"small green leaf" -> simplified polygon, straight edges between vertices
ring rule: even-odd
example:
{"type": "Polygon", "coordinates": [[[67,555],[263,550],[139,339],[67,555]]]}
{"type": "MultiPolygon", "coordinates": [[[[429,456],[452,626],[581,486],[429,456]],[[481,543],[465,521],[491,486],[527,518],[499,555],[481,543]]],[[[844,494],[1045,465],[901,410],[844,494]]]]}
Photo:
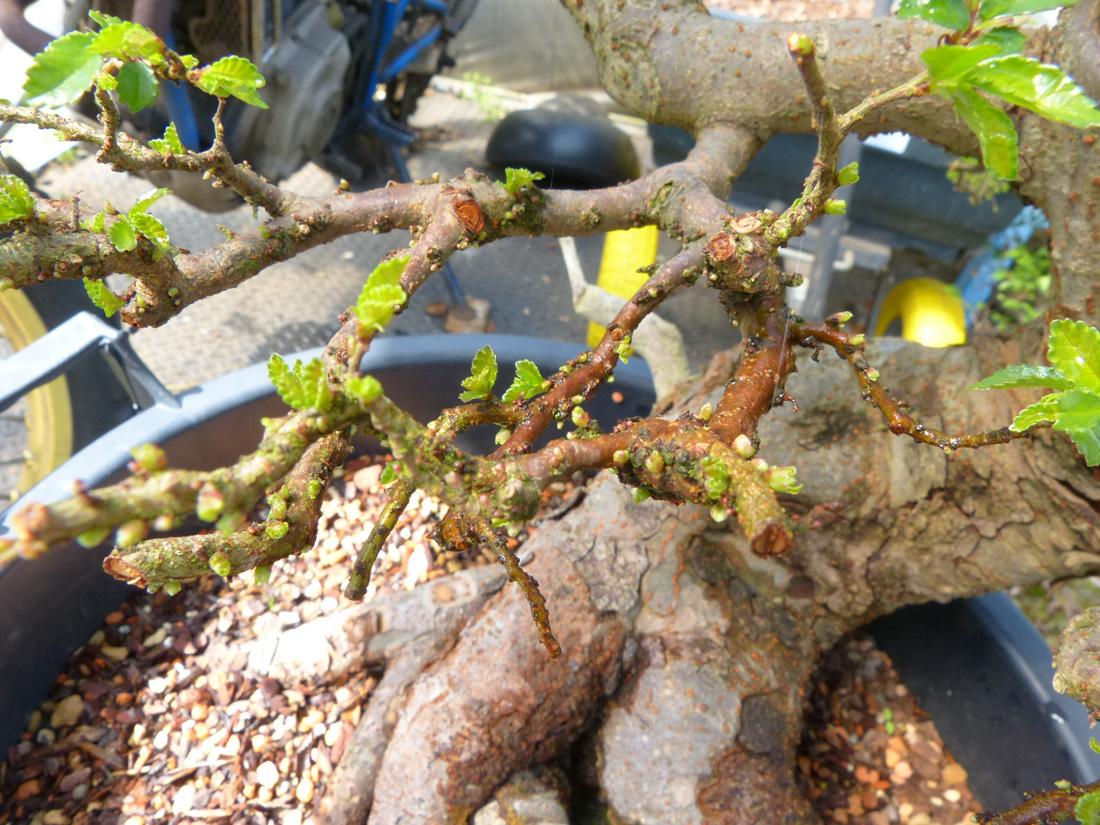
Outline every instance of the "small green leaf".
{"type": "Polygon", "coordinates": [[[1009,429],[1014,432],[1022,432],[1037,424],[1045,422],[1053,423],[1057,416],[1057,399],[1060,393],[1053,393],[1045,396],[1038,402],[1027,407],[1017,414],[1009,429]]]}
{"type": "Polygon", "coordinates": [[[153,260],[159,260],[172,249],[167,230],[163,223],[155,217],[141,212],[136,213],[132,212],[129,217],[134,229],[152,243],[155,248],[153,255],[153,260]]]}
{"type": "Polygon", "coordinates": [[[1089,744],[1090,749],[1095,753],[1100,754],[1100,742],[1097,741],[1095,737],[1090,737],[1089,744]]]}
{"type": "Polygon", "coordinates": [[[1072,783],[1067,780],[1056,780],[1054,783],[1055,787],[1061,790],[1068,790],[1072,787],[1072,783]]]}
{"type": "Polygon", "coordinates": [[[186,150],[179,138],[178,133],[174,122],[170,122],[165,132],[163,139],[153,139],[149,141],[149,147],[163,155],[182,154],[186,154],[186,150]]]}
{"type": "Polygon", "coordinates": [[[95,10],[90,10],[88,13],[90,18],[102,29],[109,27],[109,26],[119,24],[123,22],[121,18],[95,10]]]}
{"type": "Polygon", "coordinates": [[[979,138],[983,163],[988,170],[1003,180],[1015,180],[1018,175],[1018,135],[1011,119],[1006,113],[968,87],[958,87],[950,90],[948,97],[954,103],[956,111],[979,138]]]}
{"type": "Polygon", "coordinates": [[[967,388],[971,390],[1012,389],[1030,387],[1061,389],[1071,389],[1075,385],[1059,371],[1050,367],[1022,365],[1014,365],[998,371],[991,376],[967,388]]]}
{"type": "Polygon", "coordinates": [[[126,303],[114,293],[101,281],[84,278],[83,282],[86,290],[94,305],[104,311],[106,316],[110,317],[126,303]]]}
{"type": "Polygon", "coordinates": [[[354,376],[346,380],[344,385],[347,392],[363,404],[369,404],[382,395],[383,388],[379,381],[372,376],[354,376]]]}
{"type": "Polygon", "coordinates": [[[210,556],[208,563],[213,572],[224,578],[229,577],[232,568],[230,560],[222,551],[218,551],[210,556]]]}
{"type": "Polygon", "coordinates": [[[331,404],[332,396],[322,362],[316,358],[305,364],[298,360],[291,369],[280,355],[274,353],[268,363],[268,372],[269,378],[284,402],[296,410],[313,409],[324,410],[331,404]]]}
{"type": "Polygon", "coordinates": [[[1051,322],[1048,346],[1048,360],[1057,369],[1076,387],[1100,393],[1100,331],[1084,322],[1061,319],[1051,322]]]}
{"type": "Polygon", "coordinates": [[[221,59],[193,73],[192,81],[200,90],[218,97],[236,97],[246,103],[264,109],[268,108],[259,95],[257,90],[265,85],[265,80],[253,63],[245,58],[237,56],[230,56],[221,59]]]}
{"type": "Polygon", "coordinates": [[[91,87],[104,61],[90,46],[97,35],[87,32],[72,32],[50,42],[44,51],[35,56],[34,64],[27,70],[27,79],[23,87],[28,103],[56,107],[74,102],[91,87]]]}
{"type": "Polygon", "coordinates": [[[703,483],[710,499],[719,499],[729,487],[729,476],[728,469],[721,459],[715,456],[709,456],[701,460],[700,465],[703,483]]]}
{"type": "Polygon", "coordinates": [[[81,223],[81,227],[91,232],[98,233],[106,233],[106,228],[105,224],[106,216],[104,212],[99,212],[89,219],[81,223]]]}
{"type": "Polygon", "coordinates": [[[460,400],[469,401],[489,399],[498,374],[498,366],[495,354],[490,346],[486,345],[475,354],[471,366],[471,374],[460,383],[467,390],[459,394],[460,400]]]}
{"type": "Polygon", "coordinates": [[[1015,54],[991,58],[977,65],[964,78],[969,84],[1002,98],[1013,105],[1028,109],[1052,120],[1081,128],[1100,125],[1100,112],[1095,101],[1084,93],[1080,87],[1057,66],[1041,63],[1036,59],[1015,54]]]}
{"type": "Polygon", "coordinates": [[[150,207],[165,195],[172,191],[163,187],[149,190],[141,195],[128,212],[132,218],[136,213],[146,213],[150,207]]]}
{"type": "Polygon", "coordinates": [[[360,321],[357,332],[359,337],[364,339],[376,332],[381,331],[394,315],[396,308],[405,302],[407,295],[400,285],[400,280],[410,256],[405,255],[393,258],[378,265],[369,276],[353,310],[360,321]]]}
{"type": "MultiPolygon", "coordinates": [[[[106,58],[116,58],[127,61],[144,59],[156,65],[163,61],[166,46],[154,32],[139,24],[114,18],[114,22],[109,22],[95,35],[91,45],[92,50],[106,58]]],[[[110,16],[103,16],[105,20],[110,16]]]]}
{"type": "Polygon", "coordinates": [[[387,485],[392,483],[397,480],[398,476],[394,466],[394,462],[388,462],[384,467],[379,479],[379,483],[383,485],[387,485]]]}
{"type": "Polygon", "coordinates": [[[920,58],[928,67],[929,73],[933,80],[933,89],[939,86],[950,85],[968,72],[981,61],[997,56],[1000,52],[999,46],[993,42],[981,45],[946,45],[926,50],[920,54],[920,58]]]}
{"type": "Polygon", "coordinates": [[[837,171],[836,177],[838,186],[848,186],[853,185],[859,181],[859,166],[858,162],[852,162],[837,171]]]}
{"type": "Polygon", "coordinates": [[[1074,811],[1074,817],[1083,825],[1100,825],[1100,791],[1093,791],[1082,796],[1078,799],[1074,811]]]}
{"type": "Polygon", "coordinates": [[[535,363],[527,359],[516,362],[516,372],[514,380],[501,399],[508,404],[517,401],[522,396],[524,400],[529,400],[543,393],[550,388],[551,384],[549,380],[544,379],[535,363]]]}
{"type": "Polygon", "coordinates": [[[984,21],[999,17],[1004,17],[1027,14],[1074,5],[1078,0],[983,0],[979,7],[979,18],[984,21]]]}
{"type": "Polygon", "coordinates": [[[158,82],[152,70],[146,64],[129,62],[122,66],[118,73],[118,92],[120,101],[135,113],[151,106],[155,103],[159,87],[158,82]]]}
{"type": "Polygon", "coordinates": [[[121,252],[131,251],[136,247],[137,237],[135,229],[128,216],[120,213],[107,231],[108,236],[115,248],[121,252]]]}
{"type": "Polygon", "coordinates": [[[768,476],[768,482],[772,489],[777,492],[795,495],[799,493],[804,485],[796,480],[796,468],[793,466],[785,466],[783,467],[771,467],[768,476]]]}
{"type": "Polygon", "coordinates": [[[930,21],[953,31],[964,31],[970,26],[970,13],[963,0],[902,0],[898,10],[898,18],[903,19],[917,17],[930,21]]]}
{"type": "Polygon", "coordinates": [[[1100,395],[1081,389],[1075,389],[1058,394],[1056,401],[1058,411],[1053,427],[1056,431],[1067,433],[1073,440],[1078,450],[1085,458],[1088,466],[1100,465],[1100,395]]]}
{"type": "Polygon", "coordinates": [[[34,215],[35,202],[28,186],[21,178],[12,174],[0,175],[0,225],[16,220],[28,218],[34,215]]]}
{"type": "Polygon", "coordinates": [[[1020,53],[1026,41],[1026,36],[1017,29],[1010,27],[1000,27],[985,31],[973,44],[980,45],[992,44],[998,47],[998,55],[1006,55],[1020,53]]]}
{"type": "Polygon", "coordinates": [[[521,189],[531,186],[537,181],[545,178],[544,174],[540,172],[533,172],[524,168],[505,168],[506,179],[503,185],[506,190],[514,196],[518,195],[521,189]]]}

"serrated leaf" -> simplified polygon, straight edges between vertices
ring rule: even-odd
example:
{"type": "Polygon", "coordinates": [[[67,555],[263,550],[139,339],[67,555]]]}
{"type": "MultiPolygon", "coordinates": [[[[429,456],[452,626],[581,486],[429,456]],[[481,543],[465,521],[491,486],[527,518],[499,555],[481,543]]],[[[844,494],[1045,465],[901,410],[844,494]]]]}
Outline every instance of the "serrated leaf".
{"type": "Polygon", "coordinates": [[[962,31],[970,26],[970,13],[963,0],[902,0],[898,10],[898,15],[900,19],[919,17],[954,31],[962,31]]]}
{"type": "Polygon", "coordinates": [[[370,274],[353,310],[359,320],[357,333],[360,338],[366,338],[375,332],[381,331],[392,318],[396,308],[405,302],[407,295],[400,285],[400,279],[409,260],[409,255],[392,258],[381,263],[370,274]]]}
{"type": "Polygon", "coordinates": [[[470,376],[464,379],[460,384],[466,389],[459,396],[461,401],[471,401],[490,398],[498,373],[498,366],[495,354],[490,346],[486,345],[476,353],[472,360],[470,376]]]}
{"type": "Polygon", "coordinates": [[[1028,14],[1046,10],[1075,5],[1078,0],[983,0],[979,7],[979,18],[984,21],[998,17],[1003,17],[1028,14]]]}
{"type": "Polygon", "coordinates": [[[544,179],[545,175],[540,172],[533,172],[524,168],[505,168],[506,178],[504,187],[508,192],[514,196],[518,195],[521,189],[530,186],[536,181],[544,179]]]}
{"type": "Polygon", "coordinates": [[[1074,389],[1059,394],[1055,400],[1057,407],[1057,415],[1052,427],[1057,431],[1067,433],[1073,440],[1078,450],[1085,458],[1088,466],[1095,466],[1100,463],[1100,395],[1081,389],[1074,389]]]}
{"type": "Polygon", "coordinates": [[[258,95],[258,89],[263,87],[266,81],[252,62],[240,56],[230,56],[221,59],[197,71],[197,77],[192,81],[199,89],[209,94],[223,98],[231,96],[236,97],[246,103],[266,110],[267,106],[258,95]]]}
{"type": "Polygon", "coordinates": [[[31,217],[34,213],[35,202],[28,186],[21,178],[12,174],[0,175],[0,224],[31,217]]]}
{"type": "Polygon", "coordinates": [[[992,44],[997,46],[999,50],[998,55],[1006,55],[1019,53],[1026,42],[1026,36],[1017,29],[1010,27],[1002,27],[985,31],[973,44],[980,45],[992,44]]]}
{"type": "Polygon", "coordinates": [[[28,103],[56,107],[74,102],[91,87],[104,61],[103,57],[92,49],[91,44],[97,35],[87,32],[72,32],[52,41],[44,51],[35,56],[34,64],[27,70],[27,78],[23,87],[28,103]]]}
{"type": "Polygon", "coordinates": [[[151,106],[155,103],[159,87],[158,82],[152,70],[143,63],[128,62],[121,67],[117,77],[118,83],[117,88],[120,101],[135,113],[151,106]]]}
{"type": "Polygon", "coordinates": [[[313,409],[324,410],[330,405],[332,397],[325,374],[323,365],[320,359],[314,359],[304,365],[301,361],[296,361],[293,368],[289,367],[283,358],[277,354],[273,354],[268,363],[268,377],[284,402],[295,410],[313,409]]]}
{"type": "Polygon", "coordinates": [[[1036,59],[1015,54],[991,58],[977,65],[964,77],[967,83],[1002,98],[1012,104],[1035,112],[1052,120],[1081,128],[1100,124],[1100,112],[1095,101],[1083,92],[1081,88],[1057,66],[1041,63],[1036,59]]]}
{"type": "Polygon", "coordinates": [[[1053,423],[1057,415],[1057,399],[1059,392],[1046,395],[1038,402],[1027,407],[1017,414],[1009,429],[1014,432],[1022,432],[1037,424],[1045,422],[1053,423]]]}
{"type": "Polygon", "coordinates": [[[505,402],[510,403],[518,400],[522,396],[525,400],[529,400],[545,392],[550,387],[550,382],[544,379],[535,363],[529,360],[516,361],[516,372],[514,380],[501,399],[505,402]]]}
{"type": "Polygon", "coordinates": [[[89,219],[81,223],[81,227],[91,232],[98,233],[105,233],[105,212],[99,212],[89,219]]]}
{"type": "Polygon", "coordinates": [[[363,404],[369,404],[382,395],[383,388],[379,381],[372,376],[354,376],[345,380],[345,390],[363,404]]]}
{"type": "Polygon", "coordinates": [[[136,231],[128,216],[120,213],[107,231],[108,236],[112,243],[118,251],[123,252],[132,250],[136,247],[137,241],[136,231]]]}
{"type": "Polygon", "coordinates": [[[155,217],[141,212],[135,213],[131,211],[130,220],[135,230],[150,241],[156,247],[152,258],[157,261],[172,249],[167,229],[161,221],[155,217]]]}
{"type": "Polygon", "coordinates": [[[172,190],[165,188],[155,188],[147,191],[140,196],[128,212],[131,217],[138,213],[144,213],[155,203],[166,194],[170,194],[172,190]]]}
{"type": "Polygon", "coordinates": [[[178,57],[180,61],[188,70],[192,70],[199,64],[199,60],[191,54],[179,54],[178,57]]]}
{"type": "Polygon", "coordinates": [[[996,44],[988,43],[983,45],[946,45],[926,50],[920,54],[921,60],[928,66],[929,72],[934,82],[933,86],[950,85],[964,75],[980,62],[1000,54],[1000,49],[996,44]]]}
{"type": "MultiPolygon", "coordinates": [[[[155,64],[162,61],[166,47],[164,43],[154,32],[139,24],[114,18],[95,35],[90,48],[104,57],[126,60],[146,59],[155,64]]],[[[104,20],[110,16],[103,15],[104,20]]]]}
{"type": "Polygon", "coordinates": [[[121,18],[96,10],[90,10],[88,13],[90,18],[102,29],[106,28],[112,25],[118,24],[123,22],[121,18]]]}
{"type": "Polygon", "coordinates": [[[174,122],[170,122],[165,131],[164,139],[153,139],[149,141],[149,147],[164,155],[183,154],[187,151],[180,140],[177,129],[174,122]]]}
{"type": "Polygon", "coordinates": [[[1074,817],[1083,825],[1100,825],[1100,792],[1094,791],[1081,796],[1077,801],[1074,811],[1074,817]]]}
{"type": "Polygon", "coordinates": [[[987,170],[1004,180],[1015,180],[1018,175],[1018,136],[1014,124],[1005,112],[969,88],[961,86],[950,90],[948,97],[954,104],[956,111],[979,138],[983,163],[987,170]]]}
{"type": "Polygon", "coordinates": [[[966,389],[973,390],[1010,389],[1032,387],[1059,389],[1071,389],[1075,384],[1056,369],[1043,366],[1013,365],[999,371],[966,389]]]}
{"type": "Polygon", "coordinates": [[[126,303],[114,293],[101,281],[84,278],[83,281],[85,289],[94,305],[104,311],[106,316],[110,317],[126,303]]]}
{"type": "Polygon", "coordinates": [[[1061,319],[1051,322],[1047,357],[1052,365],[1064,375],[1076,387],[1100,393],[1100,331],[1084,322],[1061,319]]]}

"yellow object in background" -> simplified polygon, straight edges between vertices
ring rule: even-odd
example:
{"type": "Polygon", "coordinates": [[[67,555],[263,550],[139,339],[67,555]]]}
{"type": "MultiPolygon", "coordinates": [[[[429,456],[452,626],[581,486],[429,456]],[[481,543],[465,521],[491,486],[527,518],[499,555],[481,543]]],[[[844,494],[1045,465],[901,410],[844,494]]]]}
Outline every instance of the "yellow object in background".
{"type": "MultiPolygon", "coordinates": [[[[644,273],[637,271],[656,262],[659,231],[655,225],[612,231],[606,234],[597,285],[610,293],[623,298],[630,298],[649,277],[644,273]]],[[[588,347],[593,347],[599,343],[605,332],[604,326],[590,322],[587,338],[588,347]]]]}
{"type": "Polygon", "coordinates": [[[902,325],[902,337],[929,347],[944,347],[964,344],[966,340],[966,324],[963,303],[956,289],[951,285],[933,278],[921,277],[905,281],[894,287],[884,301],[875,332],[882,336],[893,321],[900,317],[902,325]]]}

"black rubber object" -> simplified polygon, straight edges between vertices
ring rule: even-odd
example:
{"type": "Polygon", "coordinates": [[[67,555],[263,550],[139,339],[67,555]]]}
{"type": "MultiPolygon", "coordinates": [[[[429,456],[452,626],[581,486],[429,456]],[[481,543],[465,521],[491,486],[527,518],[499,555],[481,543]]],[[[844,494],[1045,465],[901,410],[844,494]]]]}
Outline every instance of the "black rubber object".
{"type": "Polygon", "coordinates": [[[547,177],[538,184],[544,188],[585,189],[611,186],[640,176],[640,166],[636,151],[628,136],[607,119],[573,112],[534,109],[514,112],[505,117],[492,132],[486,151],[486,158],[489,163],[501,170],[507,167],[522,168],[543,173],[547,177]]]}

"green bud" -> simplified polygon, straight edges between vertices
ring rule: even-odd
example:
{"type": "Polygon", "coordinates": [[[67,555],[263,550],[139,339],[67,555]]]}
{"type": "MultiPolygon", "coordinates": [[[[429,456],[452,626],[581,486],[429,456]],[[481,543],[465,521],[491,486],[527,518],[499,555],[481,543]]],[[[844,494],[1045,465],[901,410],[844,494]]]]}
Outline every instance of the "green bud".
{"type": "Polygon", "coordinates": [[[846,214],[847,205],[845,200],[841,199],[828,199],[824,205],[824,210],[827,215],[842,215],[846,214]]]}
{"type": "Polygon", "coordinates": [[[787,39],[787,45],[790,52],[795,55],[800,55],[806,57],[813,55],[815,48],[813,40],[807,35],[800,33],[791,33],[787,39]]]}
{"type": "Polygon", "coordinates": [[[223,536],[228,536],[242,529],[245,525],[247,521],[246,514],[239,510],[235,510],[223,514],[216,522],[215,527],[223,536]]]}
{"type": "Polygon", "coordinates": [[[277,540],[284,538],[288,534],[289,528],[289,524],[284,521],[274,521],[268,523],[265,530],[268,537],[277,540]]]}
{"type": "Polygon", "coordinates": [[[630,460],[629,450],[621,449],[615,451],[613,454],[613,463],[617,466],[623,466],[630,460]]]}
{"type": "Polygon", "coordinates": [[[320,480],[316,479],[310,479],[307,483],[306,491],[308,496],[311,500],[315,500],[321,493],[323,489],[323,486],[320,480]]]}
{"type": "Polygon", "coordinates": [[[508,441],[512,434],[511,430],[507,428],[501,428],[496,435],[494,441],[497,446],[502,446],[508,441]]]}
{"type": "Polygon", "coordinates": [[[880,374],[877,369],[872,367],[867,370],[866,375],[869,381],[876,382],[880,379],[880,374]]]}
{"type": "Polygon", "coordinates": [[[120,548],[129,548],[144,539],[148,531],[148,525],[143,519],[134,519],[126,522],[119,526],[116,532],[116,542],[120,548]]]}
{"type": "Polygon", "coordinates": [[[642,488],[633,488],[632,493],[633,499],[635,503],[641,503],[652,497],[649,491],[642,488]]]}
{"type": "Polygon", "coordinates": [[[750,459],[755,455],[756,450],[750,437],[742,433],[737,436],[734,441],[733,446],[735,450],[742,458],[750,459]]]}
{"type": "Polygon", "coordinates": [[[150,443],[145,443],[132,449],[131,454],[141,469],[150,473],[165,469],[168,464],[166,453],[159,447],[150,443]]]}
{"type": "Polygon", "coordinates": [[[217,521],[221,514],[225,506],[225,498],[220,492],[212,488],[207,488],[199,492],[196,508],[197,515],[203,521],[211,523],[217,521]]]}
{"type": "Polygon", "coordinates": [[[591,422],[591,417],[582,409],[584,408],[577,406],[579,407],[574,407],[571,413],[571,420],[575,426],[582,429],[588,427],[591,422]]]}
{"type": "Polygon", "coordinates": [[[15,285],[13,279],[4,277],[6,278],[0,278],[0,292],[2,292],[13,289],[15,285]]]}
{"type": "Polygon", "coordinates": [[[217,551],[209,558],[208,563],[212,571],[221,577],[226,578],[230,575],[232,567],[229,559],[222,551],[217,551]]]}
{"type": "Polygon", "coordinates": [[[827,317],[825,320],[826,325],[832,328],[837,329],[842,328],[844,324],[851,320],[853,316],[852,312],[844,311],[845,312],[836,313],[827,317]]]}
{"type": "Polygon", "coordinates": [[[270,512],[269,519],[277,521],[281,521],[285,520],[287,512],[287,501],[283,498],[275,496],[270,496],[268,500],[270,508],[270,512]]]}
{"type": "Polygon", "coordinates": [[[111,531],[111,527],[103,527],[101,528],[95,528],[79,535],[76,540],[82,547],[89,548],[93,547],[101,543],[107,538],[111,531]]]}
{"type": "Polygon", "coordinates": [[[758,472],[765,473],[770,469],[767,461],[761,458],[754,458],[751,462],[752,465],[758,472]]]}
{"type": "Polygon", "coordinates": [[[663,456],[658,452],[651,452],[645,460],[645,469],[650,473],[654,475],[658,475],[662,473],[665,467],[665,462],[663,456]]]}
{"type": "Polygon", "coordinates": [[[258,230],[259,235],[263,238],[267,239],[271,237],[272,233],[269,227],[265,225],[261,225],[258,230]]]}
{"type": "Polygon", "coordinates": [[[173,596],[177,594],[181,591],[181,583],[177,581],[169,581],[164,583],[164,590],[169,596],[173,596]]]}
{"type": "Polygon", "coordinates": [[[849,344],[854,347],[862,347],[865,343],[865,334],[861,333],[851,336],[849,339],[849,344]]]}
{"type": "Polygon", "coordinates": [[[730,514],[726,508],[719,506],[711,507],[710,513],[711,517],[715,522],[720,523],[726,522],[730,514]]]}
{"type": "Polygon", "coordinates": [[[711,456],[702,459],[700,468],[703,482],[709,497],[716,500],[728,489],[729,483],[728,471],[723,461],[717,457],[711,456]]]}
{"type": "Polygon", "coordinates": [[[859,182],[859,166],[858,162],[853,162],[838,170],[836,177],[838,186],[849,186],[859,182]]]}
{"type": "Polygon", "coordinates": [[[768,475],[769,484],[774,491],[793,495],[799,493],[804,486],[796,480],[796,468],[792,466],[785,467],[773,467],[768,475]]]}
{"type": "Polygon", "coordinates": [[[699,418],[704,422],[708,422],[712,416],[714,411],[714,407],[712,403],[708,402],[701,407],[699,414],[699,418]]]}
{"type": "Polygon", "coordinates": [[[266,584],[270,581],[272,570],[270,563],[265,565],[261,565],[254,568],[254,582],[259,585],[266,584]]]}
{"type": "Polygon", "coordinates": [[[570,400],[571,404],[575,407],[580,405],[584,403],[585,399],[583,395],[574,395],[570,400]]]}
{"type": "Polygon", "coordinates": [[[160,532],[165,532],[176,526],[177,521],[175,515],[170,513],[163,513],[155,518],[152,523],[153,529],[160,532]]]}

